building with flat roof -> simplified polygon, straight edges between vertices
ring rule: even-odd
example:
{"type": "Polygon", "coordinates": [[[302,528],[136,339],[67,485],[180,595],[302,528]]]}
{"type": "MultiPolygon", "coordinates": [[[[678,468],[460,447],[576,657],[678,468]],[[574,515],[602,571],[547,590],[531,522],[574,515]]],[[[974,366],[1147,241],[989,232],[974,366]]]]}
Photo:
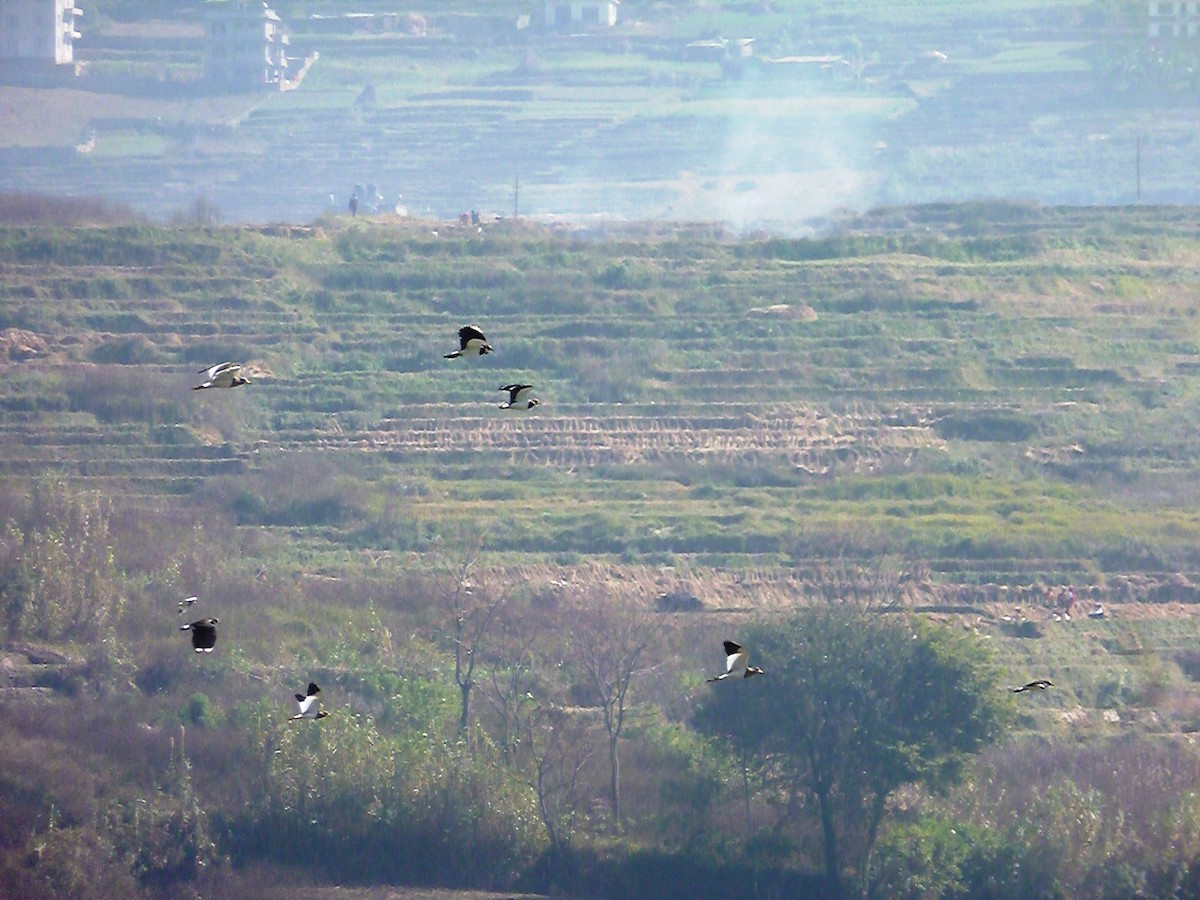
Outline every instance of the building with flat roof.
{"type": "Polygon", "coordinates": [[[76,18],[82,16],[82,10],[74,6],[74,0],[0,0],[0,63],[7,67],[26,67],[39,68],[74,65],[74,41],[81,36],[76,30],[76,18]]]}
{"type": "Polygon", "coordinates": [[[1200,38],[1200,0],[1149,0],[1147,7],[1149,36],[1153,38],[1200,38]]]}
{"type": "Polygon", "coordinates": [[[617,20],[619,0],[545,0],[544,13],[544,20],[547,27],[562,29],[576,27],[592,28],[599,27],[609,28],[615,25],[617,20]]]}
{"type": "Polygon", "coordinates": [[[206,79],[221,86],[246,89],[264,86],[284,86],[288,80],[287,38],[280,18],[264,0],[209,0],[204,7],[205,38],[204,49],[204,70],[206,79]]]}

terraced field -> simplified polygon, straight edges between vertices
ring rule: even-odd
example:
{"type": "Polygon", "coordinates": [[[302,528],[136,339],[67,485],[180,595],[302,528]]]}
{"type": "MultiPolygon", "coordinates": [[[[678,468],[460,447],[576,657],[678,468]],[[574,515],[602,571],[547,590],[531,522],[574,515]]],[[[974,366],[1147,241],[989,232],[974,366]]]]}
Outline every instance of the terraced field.
{"type": "MultiPolygon", "coordinates": [[[[749,824],[778,833],[774,789],[695,726],[724,635],[758,645],[801,606],[848,603],[909,626],[926,617],[948,649],[961,636],[987,674],[974,694],[1011,703],[1014,733],[978,754],[965,781],[889,815],[889,842],[918,816],[995,830],[1022,852],[1029,820],[1041,822],[1021,870],[1058,834],[1067,885],[1085,884],[1137,821],[1140,872],[1198,850],[1171,825],[1192,814],[1200,620],[1200,326],[1200,219],[1193,208],[1068,209],[979,204],[886,209],[840,221],[821,238],[736,237],[704,225],[554,226],[505,219],[476,230],[441,221],[365,217],[304,227],[0,226],[0,658],[2,718],[0,804],[10,836],[0,843],[0,883],[61,896],[60,884],[190,885],[221,895],[364,895],[392,882],[594,896],[600,874],[624,897],[652,871],[706,880],[722,848],[682,849],[734,804],[749,824]],[[650,634],[621,743],[624,834],[610,828],[604,711],[587,669],[591,636],[650,634]],[[577,852],[610,854],[566,881],[536,876],[554,820],[537,811],[540,742],[573,733],[555,765],[579,822],[577,852]],[[217,652],[195,655],[179,629],[178,598],[197,595],[196,614],[220,617],[217,652]],[[289,724],[292,691],[315,679],[332,716],[303,730],[289,724]],[[251,385],[195,392],[200,370],[221,359],[244,360],[251,385]],[[465,321],[484,327],[496,352],[479,359],[444,359],[465,321]],[[498,409],[501,383],[532,382],[543,402],[527,414],[498,409]],[[1007,693],[1035,676],[1055,683],[1044,695],[1007,693]],[[1078,601],[1071,616],[1050,602],[1070,584],[1078,601]],[[180,856],[154,851],[161,835],[179,835],[180,856]],[[331,862],[319,852],[341,833],[346,854],[331,862]]],[[[802,879],[820,864],[814,819],[797,820],[783,875],[802,879]]],[[[762,649],[766,687],[776,686],[787,649],[762,649]]],[[[763,883],[750,860],[724,871],[732,883],[763,883]]]]}
{"type": "Polygon", "coordinates": [[[5,230],[0,234],[5,374],[0,392],[0,475],[13,482],[59,473],[146,506],[173,495],[320,553],[332,565],[346,553],[420,551],[448,528],[478,528],[498,560],[514,548],[531,560],[573,565],[587,559],[674,566],[679,572],[815,570],[833,554],[863,559],[890,555],[931,567],[926,594],[989,596],[981,585],[1076,581],[1106,596],[1118,576],[1138,575],[1143,591],[1178,575],[1185,600],[1198,570],[1196,394],[1200,361],[1194,298],[1200,274],[1192,210],[988,209],[921,207],[847,221],[833,237],[811,240],[733,239],[699,226],[587,232],[502,221],[481,234],[433,222],[377,220],[319,228],[5,230]],[[255,384],[232,392],[190,392],[195,370],[226,357],[246,361],[255,384]],[[464,320],[483,324],[498,352],[476,361],[442,359],[464,320]],[[543,404],[527,415],[500,410],[498,385],[516,379],[536,383],[543,404]]]}

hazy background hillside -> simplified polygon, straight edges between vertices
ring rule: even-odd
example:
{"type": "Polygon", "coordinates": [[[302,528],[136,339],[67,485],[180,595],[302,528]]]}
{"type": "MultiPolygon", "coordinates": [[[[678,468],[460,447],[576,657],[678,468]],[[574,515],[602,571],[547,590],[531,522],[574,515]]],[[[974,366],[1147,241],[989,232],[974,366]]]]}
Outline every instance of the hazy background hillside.
{"type": "Polygon", "coordinates": [[[1054,204],[1115,204],[1138,200],[1138,143],[1141,139],[1141,199],[1158,204],[1200,201],[1197,41],[1151,40],[1141,2],[861,2],[770,0],[737,3],[631,0],[621,3],[616,27],[576,31],[545,28],[541,2],[277,2],[294,54],[320,53],[297,91],[218,92],[202,82],[202,4],[90,0],[75,50],[84,74],[59,86],[0,86],[0,189],[109,196],[162,219],[202,198],[228,220],[306,222],[333,206],[342,212],[355,185],[377,185],[387,211],[401,203],[412,214],[446,217],[474,208],[492,214],[722,220],[740,226],[804,229],[837,209],[994,197],[1054,204]],[[349,12],[401,12],[401,25],[385,33],[336,29],[311,17],[349,12]]]}

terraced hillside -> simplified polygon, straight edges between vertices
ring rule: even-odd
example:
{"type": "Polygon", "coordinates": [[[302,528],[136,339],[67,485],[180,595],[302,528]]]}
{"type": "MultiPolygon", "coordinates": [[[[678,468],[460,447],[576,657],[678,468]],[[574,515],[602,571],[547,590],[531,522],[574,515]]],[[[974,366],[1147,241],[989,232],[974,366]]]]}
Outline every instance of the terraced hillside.
{"type": "Polygon", "coordinates": [[[0,476],[12,483],[58,473],[137,503],[175,495],[334,564],[347,553],[423,551],[440,535],[462,526],[481,532],[497,563],[518,549],[524,564],[608,561],[702,573],[716,566],[751,572],[814,572],[831,559],[893,557],[930,570],[922,591],[994,599],[981,584],[1086,583],[1100,596],[1146,593],[1172,583],[1162,599],[1193,599],[1198,568],[1196,393],[1200,359],[1195,308],[1200,249],[1194,210],[965,207],[888,210],[851,221],[821,240],[731,239],[709,228],[686,226],[619,230],[551,229],[508,220],[478,232],[434,222],[374,220],[299,228],[6,228],[0,232],[1,359],[0,476]],[[197,370],[223,358],[245,361],[255,383],[236,391],[191,392],[197,370]],[[483,325],[497,353],[477,360],[443,360],[467,320],[483,325]],[[542,404],[528,414],[499,410],[499,385],[515,379],[536,384],[542,404]]]}
{"type": "Polygon", "coordinates": [[[86,22],[76,51],[86,73],[50,87],[9,85],[0,112],[0,190],[75,196],[100,193],[162,220],[182,214],[198,196],[236,222],[307,221],[329,209],[344,210],[354,186],[378,185],[388,210],[401,203],[415,215],[450,216],[464,210],[574,217],[601,214],[639,219],[705,219],[804,232],[835,210],[988,196],[1059,204],[1196,203],[1196,52],[1186,41],[1156,45],[1148,39],[1145,6],[1054,0],[946,4],[844,3],[626,3],[615,28],[574,34],[519,24],[512,3],[430,3],[413,26],[379,34],[308,18],[321,4],[280,8],[296,59],[316,50],[320,57],[294,92],[219,93],[203,82],[203,5],[109,0],[86,22]],[[700,39],[751,39],[751,60],[688,46],[700,39]]]}
{"type": "MultiPolygon", "coordinates": [[[[820,893],[819,805],[774,780],[775,749],[746,750],[703,723],[716,691],[785,690],[846,671],[823,653],[867,632],[916,657],[903,679],[889,662],[867,680],[815,692],[854,708],[885,680],[925,696],[953,654],[971,662],[969,697],[995,707],[997,738],[969,748],[962,779],[934,792],[909,784],[882,823],[871,896],[900,896],[926,874],[927,835],[984,869],[937,863],[950,877],[1011,885],[996,896],[1082,896],[1120,870],[1154,897],[1190,896],[1200,874],[1196,809],[1200,595],[1197,285],[1200,281],[1200,222],[1193,208],[1062,209],[979,204],[888,209],[842,221],[823,238],[733,237],[712,226],[547,227],[511,219],[483,226],[366,217],[301,227],[0,226],[0,774],[0,892],[7,896],[341,895],[386,884],[534,891],[543,896],[700,897],[711,884],[752,885],[765,896],[820,893]],[[711,685],[722,638],[744,640],[767,677],[711,685]],[[253,383],[233,390],[193,391],[202,367],[242,359],[253,383]],[[477,359],[444,359],[465,321],[483,326],[496,352],[477,359]],[[197,654],[180,628],[187,616],[219,618],[216,650],[197,654]],[[502,383],[532,382],[542,402],[528,413],[499,409],[502,383]],[[324,720],[292,723],[294,691],[319,683],[324,720]],[[611,667],[624,666],[626,728],[614,737],[611,667]],[[795,669],[795,646],[836,619],[807,670],[795,669]],[[1008,692],[1036,677],[1054,682],[1047,692],[1008,692]],[[722,833],[733,808],[744,839],[722,833]]],[[[74,211],[103,218],[103,203],[74,211]]]]}

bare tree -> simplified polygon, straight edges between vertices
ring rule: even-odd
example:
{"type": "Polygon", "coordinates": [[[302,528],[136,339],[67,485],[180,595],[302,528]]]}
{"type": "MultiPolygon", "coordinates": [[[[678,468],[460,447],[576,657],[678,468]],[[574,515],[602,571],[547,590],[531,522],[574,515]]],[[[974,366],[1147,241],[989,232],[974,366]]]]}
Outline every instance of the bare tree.
{"type": "Polygon", "coordinates": [[[849,533],[827,534],[800,534],[793,539],[794,564],[800,568],[800,553],[815,553],[819,561],[808,571],[811,591],[830,604],[849,604],[861,610],[890,611],[917,602],[928,587],[929,570],[927,565],[919,560],[887,552],[887,540],[867,529],[852,529],[849,533]]]}
{"type": "Polygon", "coordinates": [[[458,543],[458,550],[447,564],[447,585],[444,592],[446,606],[452,617],[451,633],[454,652],[454,679],[461,698],[459,729],[465,736],[469,730],[471,693],[476,684],[474,677],[477,661],[488,631],[504,601],[503,596],[493,598],[470,582],[469,576],[482,554],[483,538],[478,532],[462,536],[458,543]]]}
{"type": "Polygon", "coordinates": [[[587,738],[587,725],[585,720],[554,709],[538,709],[525,723],[526,748],[529,754],[531,779],[529,783],[537,796],[539,812],[552,847],[556,849],[569,847],[577,827],[579,815],[579,797],[581,773],[593,754],[593,749],[587,738]]]}
{"type": "Polygon", "coordinates": [[[621,828],[619,743],[630,707],[632,686],[636,675],[646,670],[639,667],[660,626],[651,613],[620,610],[604,602],[602,597],[593,596],[577,606],[570,642],[574,660],[587,687],[600,711],[607,739],[610,774],[610,803],[615,828],[621,828]]]}
{"type": "MultiPolygon", "coordinates": [[[[495,716],[496,732],[494,737],[505,757],[512,757],[518,745],[527,732],[529,720],[538,709],[535,691],[540,694],[537,662],[534,657],[533,649],[538,639],[538,632],[528,617],[516,621],[509,615],[500,615],[496,646],[488,652],[488,668],[483,697],[495,716]]],[[[514,605],[508,604],[505,608],[511,612],[514,605]]]]}

